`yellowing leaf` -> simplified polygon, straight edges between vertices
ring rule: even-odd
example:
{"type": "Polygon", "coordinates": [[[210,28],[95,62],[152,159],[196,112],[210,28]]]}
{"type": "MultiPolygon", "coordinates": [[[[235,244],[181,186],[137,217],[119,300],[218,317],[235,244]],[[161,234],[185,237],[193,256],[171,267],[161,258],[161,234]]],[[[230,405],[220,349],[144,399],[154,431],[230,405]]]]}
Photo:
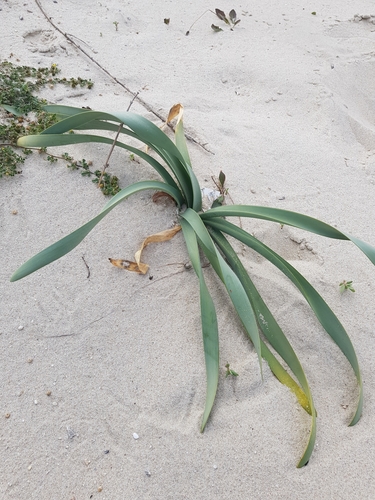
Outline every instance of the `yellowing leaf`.
{"type": "Polygon", "coordinates": [[[137,263],[128,260],[120,259],[115,259],[109,258],[109,260],[113,266],[120,268],[135,272],[140,272],[137,263]]]}
{"type": "Polygon", "coordinates": [[[167,117],[166,123],[170,123],[171,121],[177,117],[177,124],[182,119],[184,108],[182,104],[178,103],[178,104],[173,105],[169,112],[168,119],[167,117]]]}
{"type": "Polygon", "coordinates": [[[109,258],[111,264],[117,267],[142,274],[146,274],[149,268],[147,264],[141,262],[141,255],[143,250],[148,244],[153,243],[162,242],[170,240],[175,234],[181,230],[181,226],[177,225],[174,228],[157,233],[153,235],[148,236],[143,242],[140,249],[135,253],[135,262],[127,260],[121,259],[113,259],[109,258]]]}

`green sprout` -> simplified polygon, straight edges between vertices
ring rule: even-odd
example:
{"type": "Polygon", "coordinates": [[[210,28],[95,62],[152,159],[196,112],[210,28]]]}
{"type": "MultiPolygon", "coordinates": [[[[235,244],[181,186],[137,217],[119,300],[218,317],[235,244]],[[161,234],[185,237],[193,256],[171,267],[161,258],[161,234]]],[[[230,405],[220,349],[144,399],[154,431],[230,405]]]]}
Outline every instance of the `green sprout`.
{"type": "MultiPolygon", "coordinates": [[[[252,343],[259,363],[259,370],[262,375],[262,358],[266,361],[277,379],[291,390],[302,407],[311,417],[311,424],[305,449],[297,467],[305,466],[311,457],[315,443],[317,414],[308,381],[298,357],[271,311],[262,298],[252,279],[230,241],[233,238],[248,246],[280,270],[298,289],[327,333],[339,347],[350,363],[358,383],[359,396],[355,410],[349,425],[355,425],[361,417],[363,401],[362,381],[357,357],[347,332],[329,306],[311,284],[286,260],[248,232],[230,222],[231,218],[245,217],[265,220],[294,227],[333,239],[351,241],[375,264],[375,248],[366,243],[314,218],[288,210],[261,206],[245,205],[213,206],[203,213],[201,188],[193,171],[183,128],[182,109],[178,113],[174,142],[156,125],[139,115],[129,112],[108,113],[67,106],[46,105],[42,109],[47,113],[54,113],[60,120],[39,134],[22,137],[17,141],[20,147],[44,147],[93,142],[107,144],[113,150],[114,146],[124,149],[145,161],[159,174],[160,180],[145,180],[129,185],[115,194],[104,206],[100,212],[85,224],[28,260],[17,269],[11,277],[11,281],[17,281],[60,258],[75,248],[102,219],[120,203],[133,194],[146,190],[166,193],[174,199],[178,208],[179,226],[173,228],[176,235],[180,228],[186,244],[187,255],[196,274],[200,293],[201,323],[206,369],[206,399],[201,426],[203,432],[212,410],[217,391],[220,370],[218,324],[215,305],[201,266],[206,259],[210,264],[209,272],[215,273],[222,282],[242,324],[244,332],[252,343]],[[133,146],[133,139],[148,146],[147,150],[133,146]],[[79,130],[78,134],[69,134],[69,130],[79,130]],[[108,132],[113,133],[113,138],[108,137],[108,132]]],[[[218,179],[223,190],[225,178],[223,174],[218,179]]],[[[126,267],[133,263],[124,260],[126,267]]]]}
{"type": "Polygon", "coordinates": [[[228,376],[232,376],[237,377],[238,375],[239,374],[234,371],[235,370],[230,369],[230,365],[228,362],[225,366],[226,370],[225,376],[228,377],[228,376]]]}
{"type": "Polygon", "coordinates": [[[340,292],[342,293],[347,290],[350,290],[351,292],[355,292],[355,290],[352,285],[353,283],[353,281],[348,281],[344,280],[339,284],[340,292]]]}
{"type": "MultiPolygon", "coordinates": [[[[215,11],[208,9],[195,20],[185,34],[187,36],[189,35],[191,30],[198,20],[199,21],[206,13],[210,12],[215,15],[229,27],[232,32],[234,28],[240,21],[240,19],[237,19],[237,15],[235,10],[233,9],[229,12],[228,16],[220,9],[216,8],[215,11]]],[[[211,28],[214,30],[212,31],[219,32],[224,30],[222,28],[212,23],[211,28]]]]}
{"type": "Polygon", "coordinates": [[[118,28],[119,22],[115,21],[113,23],[115,26],[115,30],[118,31],[118,28]]]}
{"type": "MultiPolygon", "coordinates": [[[[233,31],[234,27],[241,21],[237,19],[237,15],[234,9],[230,11],[228,16],[221,10],[216,8],[215,11],[216,16],[228,26],[229,26],[232,31],[233,31]]],[[[211,27],[215,32],[219,32],[224,30],[223,29],[216,25],[212,24],[211,27]]]]}

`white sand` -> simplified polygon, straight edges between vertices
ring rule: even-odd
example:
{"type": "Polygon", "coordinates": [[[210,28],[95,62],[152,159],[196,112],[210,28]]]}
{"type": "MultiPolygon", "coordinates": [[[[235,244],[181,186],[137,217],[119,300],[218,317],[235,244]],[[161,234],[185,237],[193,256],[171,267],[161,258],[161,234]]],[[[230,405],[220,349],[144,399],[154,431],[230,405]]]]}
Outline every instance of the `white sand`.
{"type": "MultiPolygon", "coordinates": [[[[96,215],[106,201],[90,181],[58,164],[50,165],[35,155],[24,164],[22,175],[1,181],[1,249],[0,371],[2,380],[0,426],[2,460],[0,479],[0,499],[140,499],[368,499],[375,498],[375,383],[374,376],[375,268],[353,245],[260,221],[243,221],[244,227],[273,247],[305,274],[334,310],[351,336],[362,370],[365,392],[364,416],[356,427],[347,427],[356,404],[356,385],[350,366],[320,326],[295,288],[270,266],[247,250],[243,259],[304,364],[318,411],[317,445],[308,467],[296,469],[308,437],[309,419],[290,392],[274,378],[265,364],[262,384],[255,355],[233,314],[221,286],[208,270],[206,274],[219,310],[222,369],[216,405],[203,435],[199,431],[205,396],[205,373],[200,326],[197,279],[191,270],[180,272],[188,259],[181,235],[144,252],[153,280],[110,267],[107,258],[131,258],[145,235],[168,228],[176,217],[174,208],[153,205],[148,192],[120,204],[71,254],[17,283],[8,283],[11,273],[28,258],[96,215]],[[339,294],[338,283],[344,279],[353,280],[356,293],[339,294]],[[224,378],[226,361],[240,374],[237,379],[224,378]],[[91,269],[89,280],[82,255],[91,269]]],[[[224,169],[233,202],[277,207],[308,213],[375,245],[374,215],[375,181],[375,25],[370,20],[352,21],[355,14],[372,14],[372,2],[362,0],[305,3],[301,0],[209,4],[200,1],[180,2],[40,0],[48,16],[102,66],[164,118],[173,103],[184,103],[186,132],[211,152],[189,141],[194,168],[202,186],[213,187],[211,176],[224,169]],[[185,37],[186,30],[206,7],[235,8],[241,21],[234,31],[212,32],[211,23],[223,24],[208,12],[185,37]]],[[[2,0],[0,59],[41,67],[56,62],[66,75],[90,78],[96,83],[92,90],[48,89],[49,101],[102,110],[127,109],[132,96],[54,30],[32,0],[2,0]]],[[[110,171],[118,175],[122,186],[151,175],[147,166],[131,163],[126,153],[118,152],[112,157],[110,171]]],[[[95,168],[101,168],[109,148],[94,146],[67,148],[77,158],[93,159],[95,168]]],[[[136,102],[131,109],[161,124],[154,115],[136,102]]]]}

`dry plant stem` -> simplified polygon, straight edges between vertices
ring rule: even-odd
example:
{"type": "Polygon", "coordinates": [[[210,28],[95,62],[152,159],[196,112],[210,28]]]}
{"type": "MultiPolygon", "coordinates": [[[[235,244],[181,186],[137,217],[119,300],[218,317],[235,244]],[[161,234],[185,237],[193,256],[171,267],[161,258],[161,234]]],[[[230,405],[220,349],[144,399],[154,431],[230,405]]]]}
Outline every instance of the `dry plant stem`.
{"type": "MultiPolygon", "coordinates": [[[[214,175],[213,177],[212,175],[211,177],[214,183],[220,192],[221,192],[221,188],[220,186],[215,179],[214,175]]],[[[233,199],[229,193],[228,191],[224,196],[227,196],[229,198],[233,205],[235,204],[233,199]]],[[[238,217],[240,227],[243,229],[242,222],[242,221],[241,217],[238,217]]],[[[243,247],[244,249],[244,246],[243,247]]]]}
{"type": "Polygon", "coordinates": [[[186,33],[186,37],[187,36],[189,35],[192,28],[207,12],[210,12],[214,14],[215,16],[215,12],[214,12],[210,9],[208,9],[200,15],[192,24],[186,33]]]}
{"type": "MultiPolygon", "coordinates": [[[[121,133],[122,128],[123,126],[122,122],[119,127],[116,135],[105,163],[98,182],[98,188],[100,188],[100,185],[104,174],[106,169],[108,166],[110,157],[113,151],[120,133],[121,133]]],[[[127,109],[128,112],[137,97],[139,93],[138,91],[133,97],[127,109]]]]}
{"type": "Polygon", "coordinates": [[[115,137],[113,142],[109,153],[100,176],[98,183],[98,188],[100,188],[102,179],[104,175],[105,171],[109,164],[109,160],[111,156],[115,146],[118,138],[123,126],[123,124],[121,123],[118,129],[115,137]]]}
{"type": "MultiPolygon", "coordinates": [[[[74,35],[66,33],[59,28],[46,13],[41,5],[40,0],[34,0],[43,15],[50,24],[73,45],[87,57],[96,65],[108,76],[119,85],[127,92],[133,96],[134,100],[137,100],[147,111],[151,113],[164,123],[166,119],[142,99],[138,96],[139,92],[134,92],[124,84],[121,82],[98,62],[90,55],[79,45],[72,39],[75,38],[80,39],[74,35]]],[[[208,149],[205,145],[199,142],[189,135],[185,134],[185,137],[190,141],[196,144],[210,154],[215,154],[208,149]]],[[[172,125],[168,124],[168,127],[175,131],[172,125]]],[[[81,41],[87,45],[86,42],[81,41]]]]}
{"type": "Polygon", "coordinates": [[[82,258],[82,259],[86,267],[88,272],[87,276],[87,280],[90,276],[90,269],[83,255],[82,258]]]}

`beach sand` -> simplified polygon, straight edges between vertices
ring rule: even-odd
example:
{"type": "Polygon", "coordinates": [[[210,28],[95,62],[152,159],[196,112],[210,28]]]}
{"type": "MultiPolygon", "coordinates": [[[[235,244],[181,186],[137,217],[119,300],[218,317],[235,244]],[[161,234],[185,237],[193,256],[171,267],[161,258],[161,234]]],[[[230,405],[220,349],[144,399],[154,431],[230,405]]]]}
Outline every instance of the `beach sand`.
{"type": "MultiPolygon", "coordinates": [[[[236,247],[261,293],[291,341],[305,369],[318,411],[317,445],[307,467],[296,468],[308,439],[310,420],[291,392],[277,381],[264,362],[262,382],[257,357],[229,303],[222,286],[209,268],[204,270],[218,310],[221,350],[219,392],[204,434],[199,431],[205,400],[205,370],[201,331],[198,282],[193,271],[183,267],[189,260],[181,233],[167,243],[152,245],[143,252],[151,271],[144,277],[112,267],[107,258],[131,259],[145,236],[171,227],[178,220],[174,205],[154,204],[148,191],[120,203],[70,254],[20,281],[10,284],[9,277],[25,260],[94,217],[107,201],[90,180],[68,170],[62,161],[52,165],[34,153],[16,177],[0,179],[1,248],[0,371],[2,380],[0,422],[1,451],[0,498],[6,500],[52,499],[63,500],[302,499],[373,499],[375,486],[375,326],[375,269],[353,244],[258,220],[242,220],[243,227],[277,251],[309,279],[344,324],[356,350],[363,376],[365,400],[362,419],[355,427],[348,427],[358,395],[354,374],[348,362],[326,334],[296,288],[273,266],[240,245],[236,247]],[[352,279],[356,293],[339,293],[339,282],[352,279]],[[225,378],[226,362],[240,375],[225,378]]],[[[130,109],[161,125],[173,103],[184,104],[184,121],[193,168],[202,187],[215,188],[212,178],[223,169],[233,203],[272,206],[311,215],[375,245],[375,100],[375,23],[370,1],[272,1],[211,4],[200,2],[48,0],[33,1],[2,0],[0,59],[36,67],[57,64],[65,76],[93,79],[92,90],[58,86],[41,92],[50,102],[107,111],[127,109],[135,93],[140,93],[130,109]],[[241,22],[232,31],[209,11],[185,34],[206,8],[235,9],[241,22]],[[212,22],[224,28],[217,34],[211,28],[212,22]]],[[[115,151],[108,170],[119,177],[121,187],[157,175],[143,162],[133,162],[125,151],[115,151]]],[[[65,148],[76,158],[87,158],[100,170],[109,152],[106,146],[86,145],[65,148]]]]}

